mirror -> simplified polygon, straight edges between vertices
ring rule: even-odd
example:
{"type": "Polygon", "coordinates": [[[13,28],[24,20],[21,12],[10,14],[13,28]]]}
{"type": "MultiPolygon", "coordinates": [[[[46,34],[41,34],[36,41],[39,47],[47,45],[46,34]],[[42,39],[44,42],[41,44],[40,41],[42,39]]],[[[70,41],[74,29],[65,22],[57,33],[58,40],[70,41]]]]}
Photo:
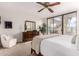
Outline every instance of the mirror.
{"type": "Polygon", "coordinates": [[[36,30],[36,22],[32,21],[25,21],[25,31],[31,31],[36,30]]]}

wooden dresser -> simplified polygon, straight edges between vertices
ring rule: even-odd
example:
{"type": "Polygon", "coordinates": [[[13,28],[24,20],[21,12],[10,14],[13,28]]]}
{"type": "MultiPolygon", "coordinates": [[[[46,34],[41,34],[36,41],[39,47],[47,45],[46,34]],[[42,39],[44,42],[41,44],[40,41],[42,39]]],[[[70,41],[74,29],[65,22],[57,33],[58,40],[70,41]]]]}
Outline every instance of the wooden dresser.
{"type": "Polygon", "coordinates": [[[23,42],[30,41],[32,41],[35,36],[39,35],[39,32],[35,31],[26,31],[28,32],[23,32],[23,42]]]}

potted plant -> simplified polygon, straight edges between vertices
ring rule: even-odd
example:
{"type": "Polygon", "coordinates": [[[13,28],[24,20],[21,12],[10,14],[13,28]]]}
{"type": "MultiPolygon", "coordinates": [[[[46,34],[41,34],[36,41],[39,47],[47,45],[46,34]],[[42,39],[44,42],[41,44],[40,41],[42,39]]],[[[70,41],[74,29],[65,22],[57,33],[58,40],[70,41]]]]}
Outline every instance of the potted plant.
{"type": "Polygon", "coordinates": [[[43,34],[47,33],[46,32],[46,24],[44,23],[41,25],[43,26],[39,26],[39,31],[43,34]]]}

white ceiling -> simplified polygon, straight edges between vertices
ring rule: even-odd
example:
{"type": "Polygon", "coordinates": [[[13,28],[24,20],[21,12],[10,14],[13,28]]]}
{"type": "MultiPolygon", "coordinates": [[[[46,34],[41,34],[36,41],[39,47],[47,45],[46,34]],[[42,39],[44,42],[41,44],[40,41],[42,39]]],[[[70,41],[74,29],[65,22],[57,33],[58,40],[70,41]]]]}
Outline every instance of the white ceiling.
{"type": "Polygon", "coordinates": [[[41,18],[45,18],[57,15],[62,14],[68,12],[74,11],[78,9],[79,3],[67,2],[61,2],[61,4],[53,7],[51,7],[54,11],[54,13],[51,13],[46,9],[39,13],[40,12],[36,12],[42,8],[42,6],[34,2],[13,2],[15,3],[11,2],[2,2],[4,3],[0,2],[0,11],[2,12],[3,10],[4,13],[8,12],[13,13],[17,14],[15,13],[20,14],[18,13],[22,14],[23,14],[23,13],[33,17],[41,18]]]}

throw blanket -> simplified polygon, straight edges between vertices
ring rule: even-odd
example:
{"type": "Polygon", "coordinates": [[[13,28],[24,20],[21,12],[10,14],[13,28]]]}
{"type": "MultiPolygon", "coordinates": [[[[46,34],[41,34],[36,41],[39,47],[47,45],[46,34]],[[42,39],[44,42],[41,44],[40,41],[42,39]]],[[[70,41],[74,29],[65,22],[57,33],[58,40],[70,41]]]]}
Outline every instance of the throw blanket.
{"type": "Polygon", "coordinates": [[[54,37],[60,35],[58,34],[54,34],[50,35],[42,35],[34,37],[32,41],[32,50],[33,48],[38,55],[40,51],[40,49],[41,41],[48,38],[54,37]]]}

